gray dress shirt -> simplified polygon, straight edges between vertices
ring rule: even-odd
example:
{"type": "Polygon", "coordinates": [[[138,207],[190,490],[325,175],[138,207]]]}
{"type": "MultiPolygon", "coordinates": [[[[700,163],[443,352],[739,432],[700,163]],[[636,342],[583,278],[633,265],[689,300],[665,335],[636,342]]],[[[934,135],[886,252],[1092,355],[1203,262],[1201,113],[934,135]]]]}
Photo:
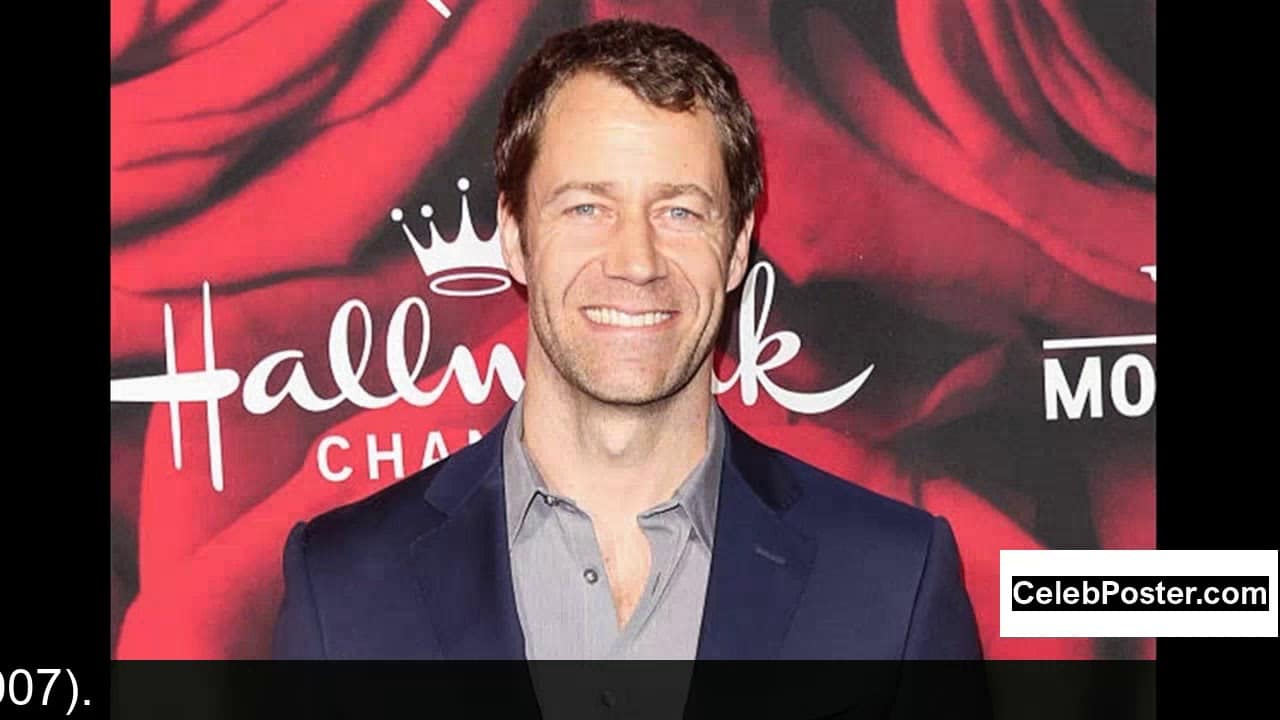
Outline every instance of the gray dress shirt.
{"type": "Polygon", "coordinates": [[[609,582],[590,516],[568,498],[550,492],[523,444],[523,401],[513,409],[503,440],[503,463],[509,550],[517,610],[524,636],[526,657],[531,660],[695,659],[711,559],[725,432],[721,411],[713,401],[707,428],[707,452],[668,500],[640,513],[636,518],[651,547],[650,573],[643,593],[625,627],[619,630],[609,582]]]}

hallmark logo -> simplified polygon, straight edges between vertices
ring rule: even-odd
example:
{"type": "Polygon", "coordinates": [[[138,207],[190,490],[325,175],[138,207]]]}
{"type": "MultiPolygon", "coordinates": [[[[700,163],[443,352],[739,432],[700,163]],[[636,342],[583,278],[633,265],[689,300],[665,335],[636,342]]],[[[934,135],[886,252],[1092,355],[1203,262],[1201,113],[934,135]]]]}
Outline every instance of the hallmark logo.
{"type": "MultiPolygon", "coordinates": [[[[164,403],[168,405],[174,469],[182,469],[182,430],[179,411],[180,403],[202,402],[206,409],[211,484],[217,493],[225,489],[219,403],[239,391],[243,407],[251,414],[266,415],[287,401],[314,414],[326,412],[346,402],[371,411],[402,401],[418,408],[432,405],[454,384],[469,405],[485,403],[496,386],[514,403],[524,391],[524,376],[513,352],[505,343],[495,342],[483,367],[466,345],[455,345],[437,382],[430,388],[419,387],[432,339],[430,311],[424,297],[404,297],[387,320],[384,364],[393,390],[378,396],[364,387],[363,378],[370,364],[375,321],[368,305],[358,298],[347,299],[334,312],[327,341],[328,371],[338,393],[328,398],[317,393],[304,367],[304,352],[295,348],[268,352],[242,378],[236,370],[217,367],[210,285],[202,284],[203,370],[178,372],[176,368],[175,330],[171,306],[164,304],[165,373],[111,380],[111,402],[164,403]],[[363,340],[353,364],[351,323],[356,322],[363,340]],[[410,321],[423,328],[419,346],[408,346],[410,321]],[[268,379],[287,370],[284,386],[269,390],[268,379]]],[[[713,392],[717,395],[739,387],[744,405],[755,406],[761,391],[793,413],[822,414],[849,400],[870,377],[874,364],[839,386],[824,391],[800,392],[779,385],[769,374],[793,360],[803,347],[798,333],[785,329],[766,332],[774,296],[775,270],[763,260],[752,267],[745,280],[737,318],[738,365],[725,381],[713,374],[713,392]]],[[[501,256],[498,230],[484,240],[473,229],[466,194],[470,184],[464,177],[456,185],[463,194],[459,232],[453,241],[444,240],[435,224],[433,207],[424,204],[419,213],[429,221],[430,242],[422,243],[398,207],[389,212],[410,243],[433,293],[454,298],[497,294],[512,286],[501,256]],[[458,286],[461,282],[485,281],[480,288],[458,286]]],[[[407,467],[401,432],[355,439],[329,434],[319,442],[315,459],[319,474],[330,482],[346,482],[358,467],[367,469],[367,479],[380,480],[379,465],[390,462],[396,479],[417,468],[407,467]],[[357,452],[364,451],[365,464],[337,454],[357,452]]],[[[420,468],[447,457],[449,451],[440,432],[426,431],[420,468]]],[[[479,429],[468,429],[466,443],[480,439],[479,429]]]]}
{"type": "Polygon", "coordinates": [[[429,289],[438,295],[456,297],[475,297],[496,294],[509,288],[512,284],[502,255],[497,226],[490,238],[480,238],[473,227],[466,191],[470,188],[470,181],[465,177],[458,179],[457,188],[462,194],[459,230],[453,242],[447,241],[441,236],[433,219],[434,209],[430,204],[421,205],[420,215],[429,221],[430,236],[426,244],[422,243],[404,220],[405,216],[402,208],[393,208],[390,213],[391,220],[399,225],[412,248],[425,275],[430,278],[429,289]],[[483,281],[490,283],[477,288],[460,288],[451,286],[468,281],[483,281]]]}

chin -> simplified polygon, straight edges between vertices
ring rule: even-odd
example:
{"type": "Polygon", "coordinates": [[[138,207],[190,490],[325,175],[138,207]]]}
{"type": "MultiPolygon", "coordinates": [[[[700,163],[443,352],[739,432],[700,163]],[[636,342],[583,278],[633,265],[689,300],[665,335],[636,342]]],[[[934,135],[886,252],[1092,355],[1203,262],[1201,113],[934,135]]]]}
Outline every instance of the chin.
{"type": "Polygon", "coordinates": [[[615,378],[609,379],[597,378],[580,378],[581,382],[574,383],[580,391],[602,403],[635,406],[645,406],[665,400],[678,393],[689,381],[673,382],[666,378],[643,379],[637,378],[615,378]]]}
{"type": "Polygon", "coordinates": [[[589,386],[581,388],[587,395],[600,402],[608,404],[639,406],[649,405],[671,396],[671,392],[653,388],[628,386],[606,385],[602,386],[589,386]]]}

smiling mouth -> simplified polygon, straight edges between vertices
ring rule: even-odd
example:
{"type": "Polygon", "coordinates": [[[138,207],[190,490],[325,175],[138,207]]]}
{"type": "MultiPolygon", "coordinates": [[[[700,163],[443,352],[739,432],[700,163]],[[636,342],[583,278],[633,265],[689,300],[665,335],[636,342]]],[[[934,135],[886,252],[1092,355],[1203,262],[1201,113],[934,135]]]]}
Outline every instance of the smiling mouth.
{"type": "Polygon", "coordinates": [[[608,326],[638,328],[649,327],[660,324],[672,317],[675,313],[663,311],[654,311],[638,313],[627,313],[614,308],[600,307],[589,307],[584,309],[584,314],[595,324],[608,326]]]}

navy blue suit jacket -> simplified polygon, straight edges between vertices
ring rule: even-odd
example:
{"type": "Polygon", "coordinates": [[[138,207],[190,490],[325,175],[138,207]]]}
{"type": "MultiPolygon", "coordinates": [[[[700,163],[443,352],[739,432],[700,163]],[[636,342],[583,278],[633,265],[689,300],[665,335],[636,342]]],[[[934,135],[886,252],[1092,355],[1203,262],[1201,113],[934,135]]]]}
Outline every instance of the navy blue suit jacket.
{"type": "MultiPolygon", "coordinates": [[[[946,520],[839,479],[758,442],[729,422],[713,551],[697,659],[975,659],[981,656],[974,615],[964,587],[953,533],[946,520]]],[[[275,631],[274,653],[277,658],[385,659],[524,659],[524,643],[515,603],[506,538],[501,440],[505,419],[479,442],[361,501],[331,511],[292,529],[284,553],[285,595],[275,631]]]]}

